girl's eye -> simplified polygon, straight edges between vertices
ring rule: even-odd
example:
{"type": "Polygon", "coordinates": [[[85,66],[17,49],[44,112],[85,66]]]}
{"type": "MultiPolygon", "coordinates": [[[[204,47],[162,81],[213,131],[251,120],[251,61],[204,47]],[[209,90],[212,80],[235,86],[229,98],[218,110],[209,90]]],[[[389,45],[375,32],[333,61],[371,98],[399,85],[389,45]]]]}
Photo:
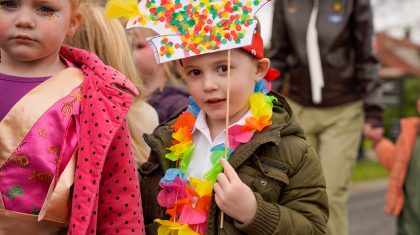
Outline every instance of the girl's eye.
{"type": "Polygon", "coordinates": [[[218,67],[217,68],[217,72],[220,73],[225,73],[229,70],[228,69],[227,65],[222,65],[218,67]]]}
{"type": "Polygon", "coordinates": [[[17,8],[17,4],[15,2],[11,1],[2,1],[4,2],[0,2],[0,8],[7,9],[17,8]]]}
{"type": "Polygon", "coordinates": [[[138,43],[140,44],[136,44],[135,47],[138,51],[139,50],[145,47],[145,44],[144,44],[138,43]]]}
{"type": "Polygon", "coordinates": [[[43,7],[39,7],[38,10],[40,13],[45,14],[53,14],[51,13],[55,12],[55,10],[49,7],[45,7],[45,6],[43,7]]]}

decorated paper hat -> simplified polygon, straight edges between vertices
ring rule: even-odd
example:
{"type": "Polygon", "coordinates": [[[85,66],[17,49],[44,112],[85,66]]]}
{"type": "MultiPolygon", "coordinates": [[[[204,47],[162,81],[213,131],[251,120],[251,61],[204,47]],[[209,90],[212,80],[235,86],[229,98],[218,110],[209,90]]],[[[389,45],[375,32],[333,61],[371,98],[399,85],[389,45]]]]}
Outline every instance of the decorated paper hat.
{"type": "Polygon", "coordinates": [[[256,22],[254,16],[260,8],[266,4],[271,0],[220,0],[216,1],[210,0],[143,0],[139,4],[134,0],[111,0],[108,5],[106,14],[111,17],[125,17],[130,19],[126,28],[141,27],[149,28],[157,32],[158,36],[147,38],[148,42],[154,50],[156,59],[158,63],[199,55],[212,52],[231,49],[250,45],[252,43],[253,33],[256,26],[256,22]]]}

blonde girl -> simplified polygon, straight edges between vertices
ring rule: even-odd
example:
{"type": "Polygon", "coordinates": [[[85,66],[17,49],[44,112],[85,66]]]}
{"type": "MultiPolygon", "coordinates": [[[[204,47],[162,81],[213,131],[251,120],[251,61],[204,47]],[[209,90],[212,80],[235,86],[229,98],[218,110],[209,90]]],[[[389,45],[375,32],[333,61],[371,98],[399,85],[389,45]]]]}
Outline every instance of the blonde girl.
{"type": "Polygon", "coordinates": [[[134,85],[116,70],[102,63],[96,55],[80,49],[63,45],[64,39],[72,37],[81,20],[81,15],[78,10],[79,2],[75,0],[0,0],[0,95],[0,234],[61,234],[65,232],[69,234],[144,234],[141,204],[135,163],[131,150],[131,142],[125,117],[132,102],[132,96],[139,94],[134,85]]]}

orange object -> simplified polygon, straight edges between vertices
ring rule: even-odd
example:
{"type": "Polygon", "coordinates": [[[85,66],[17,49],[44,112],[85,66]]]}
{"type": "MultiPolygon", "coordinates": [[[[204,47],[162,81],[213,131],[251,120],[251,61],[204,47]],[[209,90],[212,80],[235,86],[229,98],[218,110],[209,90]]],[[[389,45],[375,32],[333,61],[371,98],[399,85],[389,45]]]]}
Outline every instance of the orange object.
{"type": "Polygon", "coordinates": [[[406,118],[401,120],[401,132],[396,143],[395,144],[385,138],[380,141],[374,146],[380,162],[391,172],[389,182],[385,206],[384,210],[388,213],[397,216],[400,214],[404,203],[404,196],[403,187],[408,167],[414,146],[416,140],[416,136],[420,122],[420,118],[412,117],[414,118],[406,118]]]}

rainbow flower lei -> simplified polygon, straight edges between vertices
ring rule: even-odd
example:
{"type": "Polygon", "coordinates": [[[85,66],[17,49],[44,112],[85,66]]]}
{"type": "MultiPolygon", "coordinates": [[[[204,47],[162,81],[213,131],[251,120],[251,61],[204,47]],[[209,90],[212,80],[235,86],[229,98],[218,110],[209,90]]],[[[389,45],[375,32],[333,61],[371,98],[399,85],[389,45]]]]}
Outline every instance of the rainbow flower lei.
{"type": "MultiPolygon", "coordinates": [[[[176,122],[171,126],[174,131],[172,134],[173,141],[173,145],[167,149],[171,151],[164,156],[168,159],[177,162],[177,168],[171,168],[166,171],[164,176],[159,183],[162,189],[159,193],[157,199],[160,206],[167,208],[166,213],[170,216],[169,220],[154,219],[159,224],[158,235],[167,235],[176,232],[180,235],[201,235],[205,234],[213,187],[217,176],[224,169],[218,160],[225,155],[225,146],[222,144],[215,146],[211,149],[211,160],[213,166],[204,176],[204,180],[192,177],[188,180],[184,179],[184,175],[189,163],[190,158],[194,148],[192,140],[192,133],[197,116],[201,110],[190,96],[190,104],[185,112],[181,114],[176,122]]],[[[229,128],[229,142],[228,159],[232,153],[240,144],[248,142],[256,131],[259,132],[271,124],[273,101],[277,99],[273,96],[267,95],[271,88],[271,84],[262,78],[256,85],[254,91],[249,100],[252,117],[247,118],[245,125],[234,125],[229,128]]]]}

